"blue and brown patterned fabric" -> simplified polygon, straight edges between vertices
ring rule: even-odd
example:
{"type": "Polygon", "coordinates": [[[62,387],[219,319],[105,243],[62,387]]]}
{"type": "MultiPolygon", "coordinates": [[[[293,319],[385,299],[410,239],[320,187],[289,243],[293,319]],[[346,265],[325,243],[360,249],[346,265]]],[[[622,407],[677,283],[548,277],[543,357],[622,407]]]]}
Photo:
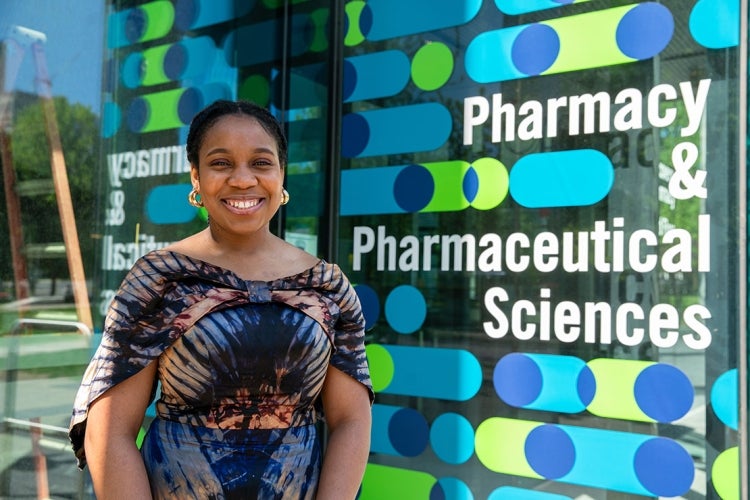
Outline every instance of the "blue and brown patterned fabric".
{"type": "Polygon", "coordinates": [[[339,266],[322,261],[300,274],[267,282],[243,280],[229,270],[174,252],[159,249],[142,257],[129,272],[114,299],[105,321],[102,341],[84,375],[75,403],[69,433],[80,469],[87,465],[83,444],[88,406],[108,389],[140,371],[151,362],[158,361],[158,379],[153,382],[152,399],[160,388],[155,417],[140,448],[156,498],[314,498],[322,458],[318,422],[324,418],[319,398],[329,364],[362,383],[374,399],[364,348],[364,321],[357,295],[339,266]]]}

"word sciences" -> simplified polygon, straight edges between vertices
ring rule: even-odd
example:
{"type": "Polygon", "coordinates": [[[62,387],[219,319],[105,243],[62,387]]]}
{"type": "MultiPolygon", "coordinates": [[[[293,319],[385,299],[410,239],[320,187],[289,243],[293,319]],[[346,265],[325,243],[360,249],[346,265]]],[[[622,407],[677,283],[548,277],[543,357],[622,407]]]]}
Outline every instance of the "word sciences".
{"type": "Polygon", "coordinates": [[[631,301],[616,306],[608,302],[585,302],[582,307],[576,302],[562,301],[552,306],[550,288],[541,288],[538,303],[530,300],[518,300],[506,307],[511,298],[503,287],[492,287],[484,294],[484,306],[494,320],[483,322],[483,330],[489,337],[497,339],[505,337],[509,333],[518,340],[536,340],[544,342],[554,339],[564,343],[570,343],[582,340],[586,343],[609,345],[615,340],[624,346],[639,346],[648,340],[655,348],[672,348],[681,341],[690,349],[701,350],[709,347],[712,339],[711,331],[704,322],[712,317],[709,309],[700,304],[688,305],[682,313],[673,305],[664,303],[652,305],[649,309],[631,301]],[[680,328],[684,324],[688,331],[680,328]]]}
{"type": "Polygon", "coordinates": [[[680,82],[676,87],[669,84],[657,84],[645,96],[641,90],[634,88],[623,89],[613,96],[607,92],[556,97],[543,101],[529,100],[517,105],[512,102],[504,102],[502,93],[493,94],[491,100],[482,95],[464,98],[463,145],[472,145],[474,141],[474,127],[483,126],[490,122],[492,142],[554,138],[560,130],[566,130],[569,136],[584,134],[607,133],[612,129],[623,132],[642,129],[647,124],[653,127],[663,128],[678,125],[682,137],[691,136],[698,131],[704,114],[711,83],[710,79],[699,80],[696,90],[690,81],[680,82]],[[567,127],[560,123],[567,114],[567,127]]]}

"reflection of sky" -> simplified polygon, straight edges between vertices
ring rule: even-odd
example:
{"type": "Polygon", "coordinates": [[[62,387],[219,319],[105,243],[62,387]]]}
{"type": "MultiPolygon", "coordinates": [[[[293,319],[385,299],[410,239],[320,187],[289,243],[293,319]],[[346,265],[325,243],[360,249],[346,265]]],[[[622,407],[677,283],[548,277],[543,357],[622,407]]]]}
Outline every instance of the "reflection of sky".
{"type": "MultiPolygon", "coordinates": [[[[5,38],[11,26],[16,25],[44,33],[47,38],[45,51],[53,96],[63,95],[73,102],[83,104],[98,114],[100,105],[104,19],[104,0],[0,0],[0,37],[5,38]]],[[[12,89],[27,92],[35,92],[35,67],[32,53],[28,49],[12,89]]]]}

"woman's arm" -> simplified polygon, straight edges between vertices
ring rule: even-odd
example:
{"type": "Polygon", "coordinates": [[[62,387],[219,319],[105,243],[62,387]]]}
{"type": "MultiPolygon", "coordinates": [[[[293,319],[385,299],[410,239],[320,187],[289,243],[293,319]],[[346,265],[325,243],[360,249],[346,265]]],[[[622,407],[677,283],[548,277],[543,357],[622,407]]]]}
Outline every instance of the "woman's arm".
{"type": "Polygon", "coordinates": [[[322,398],[326,422],[329,432],[318,491],[317,500],[353,500],[356,496],[361,483],[370,450],[371,412],[369,394],[362,384],[334,367],[328,367],[322,398]]]}
{"type": "Polygon", "coordinates": [[[138,499],[151,499],[150,488],[143,461],[136,445],[136,441],[149,401],[150,394],[156,373],[157,363],[152,361],[147,367],[131,377],[113,387],[92,403],[88,411],[85,439],[85,452],[97,500],[138,499]]]}

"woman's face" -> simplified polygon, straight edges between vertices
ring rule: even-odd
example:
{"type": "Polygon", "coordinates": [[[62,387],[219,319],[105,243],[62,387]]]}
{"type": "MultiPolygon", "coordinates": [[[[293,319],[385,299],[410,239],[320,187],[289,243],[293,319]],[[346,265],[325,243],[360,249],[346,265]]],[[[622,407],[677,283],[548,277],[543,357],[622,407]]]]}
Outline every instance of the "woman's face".
{"type": "Polygon", "coordinates": [[[280,206],[283,186],[283,170],[280,164],[277,143],[254,118],[243,115],[228,115],[221,118],[205,133],[198,155],[198,165],[193,165],[191,171],[192,186],[198,191],[210,218],[212,230],[238,236],[246,236],[262,229],[267,230],[269,222],[280,206]]]}

